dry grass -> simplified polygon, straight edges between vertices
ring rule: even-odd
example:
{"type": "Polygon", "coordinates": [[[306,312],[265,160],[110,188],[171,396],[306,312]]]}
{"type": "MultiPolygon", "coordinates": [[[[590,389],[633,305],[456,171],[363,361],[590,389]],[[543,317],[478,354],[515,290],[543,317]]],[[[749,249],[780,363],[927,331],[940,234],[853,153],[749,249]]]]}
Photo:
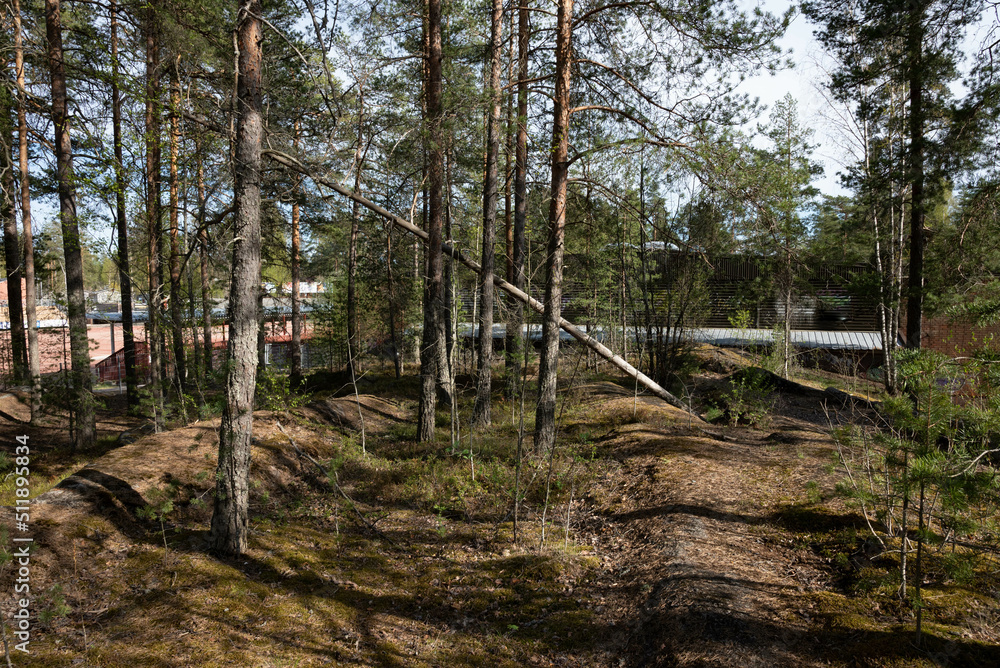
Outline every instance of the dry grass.
{"type": "Polygon", "coordinates": [[[997,606],[983,577],[960,587],[931,571],[926,649],[912,647],[912,611],[893,601],[890,562],[856,565],[849,560],[864,538],[864,523],[832,493],[837,480],[820,405],[782,396],[767,432],[708,425],[608,379],[590,379],[566,390],[558,450],[553,458],[532,453],[523,461],[517,544],[512,519],[516,440],[509,404],[499,403],[494,413],[500,423],[453,448],[447,440],[421,445],[412,441],[412,386],[372,377],[361,399],[367,450],[360,449],[358,405],[352,399],[323,396],[301,410],[256,414],[250,552],[238,559],[220,559],[205,552],[217,442],[216,421],[197,423],[93,456],[89,466],[39,498],[32,517],[37,547],[32,559],[34,603],[32,654],[16,665],[169,666],[522,666],[526,665],[851,666],[998,665],[997,606]],[[300,448],[331,467],[352,504],[333,492],[326,476],[298,457],[276,425],[278,420],[300,448]],[[357,520],[356,511],[377,528],[374,533],[357,520]]]}

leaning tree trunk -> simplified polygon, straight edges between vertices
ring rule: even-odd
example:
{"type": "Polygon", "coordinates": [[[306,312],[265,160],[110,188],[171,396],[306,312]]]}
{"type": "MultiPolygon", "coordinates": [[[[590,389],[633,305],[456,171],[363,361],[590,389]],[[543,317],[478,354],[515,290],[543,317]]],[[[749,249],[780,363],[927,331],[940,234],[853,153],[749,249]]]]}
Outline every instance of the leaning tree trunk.
{"type": "Polygon", "coordinates": [[[443,337],[443,267],[441,247],[442,235],[442,200],[444,157],[443,149],[441,96],[442,55],[441,12],[440,0],[427,0],[428,25],[427,72],[427,115],[430,128],[430,147],[428,159],[428,194],[429,210],[427,230],[429,242],[426,249],[425,276],[424,323],[420,354],[421,366],[421,390],[419,406],[417,439],[422,442],[434,440],[438,367],[442,354],[440,347],[443,337]]]}
{"type": "Polygon", "coordinates": [[[126,391],[126,401],[129,412],[137,410],[139,405],[138,382],[136,371],[136,362],[134,328],[132,305],[132,284],[128,243],[126,208],[126,183],[124,167],[121,119],[121,94],[119,82],[118,44],[117,31],[117,3],[113,0],[110,5],[111,25],[112,77],[112,109],[115,164],[116,223],[119,276],[121,299],[123,334],[123,350],[126,391]]]}
{"type": "Polygon", "coordinates": [[[555,417],[562,290],[564,244],[568,172],[568,141],[572,58],[571,53],[573,0],[559,0],[556,42],[556,72],[551,153],[552,166],[551,189],[546,265],[545,311],[543,318],[543,337],[539,368],[539,391],[534,442],[536,451],[544,451],[554,446],[556,435],[555,417]]]}
{"type": "Polygon", "coordinates": [[[239,50],[237,96],[238,123],[235,148],[234,187],[235,212],[232,277],[230,287],[230,332],[225,397],[221,422],[216,491],[211,526],[211,548],[223,554],[236,555],[247,550],[248,508],[248,489],[257,362],[257,296],[260,285],[261,253],[260,208],[261,146],[263,133],[261,84],[262,78],[262,28],[260,0],[239,0],[237,44],[239,50]]]}
{"type": "MultiPolygon", "coordinates": [[[[428,233],[406,220],[393,214],[386,209],[344,187],[338,182],[314,173],[293,157],[275,150],[267,150],[266,154],[277,163],[306,175],[325,187],[361,204],[377,215],[417,238],[418,242],[430,245],[428,233]]],[[[626,360],[561,316],[557,325],[582,344],[635,380],[640,385],[671,405],[689,413],[689,408],[675,396],[664,389],[651,378],[639,371],[626,360]]],[[[539,314],[545,314],[545,305],[495,274],[494,281],[495,285],[539,314]]],[[[481,271],[481,266],[450,245],[441,245],[441,250],[477,274],[481,271]]]]}
{"type": "Polygon", "coordinates": [[[66,84],[61,32],[60,0],[46,0],[45,7],[49,70],[51,75],[52,101],[51,113],[55,134],[56,165],[66,280],[67,307],[70,332],[71,370],[73,406],[76,416],[76,427],[74,435],[74,448],[81,449],[91,447],[95,440],[95,408],[91,389],[90,356],[85,307],[81,237],[76,216],[76,203],[66,84]]]}
{"type": "Polygon", "coordinates": [[[20,190],[24,254],[25,301],[27,320],[28,365],[31,382],[31,423],[35,424],[41,414],[41,395],[42,391],[36,305],[33,237],[29,178],[28,133],[26,118],[26,96],[24,72],[23,42],[19,0],[13,0],[12,12],[14,17],[15,62],[18,93],[17,114],[18,118],[20,190]]]}
{"type": "Polygon", "coordinates": [[[479,285],[480,317],[479,322],[477,381],[476,399],[472,418],[473,424],[480,426],[491,424],[491,392],[493,344],[493,330],[495,233],[498,189],[498,166],[500,139],[500,89],[503,0],[493,0],[491,28],[491,56],[487,95],[491,98],[487,124],[487,152],[483,196],[482,267],[479,285]]]}

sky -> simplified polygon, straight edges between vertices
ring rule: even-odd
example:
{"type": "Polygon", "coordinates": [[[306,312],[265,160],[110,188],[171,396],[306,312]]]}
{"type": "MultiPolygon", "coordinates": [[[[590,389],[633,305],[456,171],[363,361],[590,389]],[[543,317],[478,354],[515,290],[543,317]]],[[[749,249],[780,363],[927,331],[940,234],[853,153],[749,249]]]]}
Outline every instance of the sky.
{"type": "MultiPolygon", "coordinates": [[[[824,75],[818,63],[823,61],[823,51],[813,36],[814,25],[807,21],[801,14],[797,14],[780,42],[783,49],[792,51],[791,57],[796,66],[792,69],[784,70],[772,75],[765,74],[750,78],[744,83],[744,90],[760,99],[769,109],[762,114],[761,122],[766,121],[773,103],[790,93],[796,98],[802,124],[815,130],[812,142],[817,145],[813,158],[824,165],[824,174],[813,183],[825,195],[847,194],[841,186],[837,172],[843,169],[844,151],[837,148],[837,132],[828,119],[830,109],[821,92],[824,75]]],[[[761,3],[763,8],[777,15],[783,14],[792,3],[787,0],[765,0],[761,3]]],[[[758,3],[753,0],[745,0],[745,5],[750,9],[758,3]]]]}
{"type": "MultiPolygon", "coordinates": [[[[825,78],[823,66],[830,67],[832,62],[813,37],[815,26],[799,13],[792,22],[780,43],[783,48],[792,50],[793,69],[780,72],[776,76],[762,75],[747,80],[745,91],[759,97],[761,101],[769,106],[789,92],[797,99],[802,122],[816,130],[812,142],[818,145],[813,157],[824,164],[824,175],[814,183],[822,193],[830,195],[849,194],[840,186],[837,172],[842,170],[850,154],[844,147],[844,135],[831,120],[837,114],[821,93],[825,78]]],[[[964,44],[965,54],[975,54],[987,35],[999,20],[995,9],[988,10],[979,23],[967,32],[964,44]]],[[[780,16],[793,3],[788,0],[741,0],[748,10],[758,4],[768,11],[780,16]]],[[[960,82],[952,82],[952,93],[958,98],[966,91],[960,82]]],[[[963,72],[967,72],[972,60],[968,58],[959,66],[963,72]]],[[[765,112],[761,120],[766,120],[769,112],[765,112]]]]}

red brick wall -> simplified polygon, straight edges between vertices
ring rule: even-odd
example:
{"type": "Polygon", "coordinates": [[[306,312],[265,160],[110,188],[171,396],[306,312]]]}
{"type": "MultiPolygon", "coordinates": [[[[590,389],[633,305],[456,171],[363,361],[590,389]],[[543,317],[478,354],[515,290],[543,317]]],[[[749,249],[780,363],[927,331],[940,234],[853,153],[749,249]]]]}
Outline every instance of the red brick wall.
{"type": "MultiPolygon", "coordinates": [[[[953,320],[947,317],[940,317],[930,318],[924,317],[922,324],[922,336],[921,347],[927,349],[936,351],[954,357],[967,354],[976,348],[982,347],[991,336],[995,346],[1000,346],[1000,324],[983,327],[976,326],[969,322],[953,320]]],[[[904,310],[900,324],[900,334],[905,340],[906,319],[904,310]]]]}

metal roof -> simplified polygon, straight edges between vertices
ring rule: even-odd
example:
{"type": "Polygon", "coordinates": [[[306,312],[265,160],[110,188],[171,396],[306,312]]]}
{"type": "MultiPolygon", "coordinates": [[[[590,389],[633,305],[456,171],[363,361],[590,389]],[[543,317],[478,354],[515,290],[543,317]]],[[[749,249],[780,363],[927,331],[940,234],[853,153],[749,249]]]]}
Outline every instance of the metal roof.
{"type": "MultiPolygon", "coordinates": [[[[882,336],[881,332],[864,331],[792,330],[790,334],[792,344],[799,347],[829,349],[866,350],[883,350],[882,336]]],[[[766,345],[774,342],[774,331],[769,329],[701,328],[692,328],[689,332],[691,340],[723,346],[758,345],[766,345]]]]}
{"type": "MultiPolygon", "coordinates": [[[[796,346],[807,348],[853,350],[883,350],[881,332],[856,331],[791,330],[791,343],[796,346]]],[[[685,334],[693,341],[723,346],[769,345],[774,342],[774,329],[698,328],[690,328],[685,334]]],[[[523,325],[522,332],[529,340],[541,340],[541,324],[523,325]]],[[[458,327],[458,335],[463,338],[474,337],[478,334],[478,326],[470,323],[461,323],[458,327]]],[[[605,338],[605,328],[579,325],[580,330],[587,331],[594,338],[602,342],[605,338]]],[[[493,339],[502,339],[506,332],[506,324],[496,323],[493,327],[493,339]]],[[[645,334],[641,327],[638,332],[632,327],[628,328],[631,337],[636,340],[645,334]]],[[[565,342],[573,339],[568,333],[561,331],[560,338],[565,342]]]]}

